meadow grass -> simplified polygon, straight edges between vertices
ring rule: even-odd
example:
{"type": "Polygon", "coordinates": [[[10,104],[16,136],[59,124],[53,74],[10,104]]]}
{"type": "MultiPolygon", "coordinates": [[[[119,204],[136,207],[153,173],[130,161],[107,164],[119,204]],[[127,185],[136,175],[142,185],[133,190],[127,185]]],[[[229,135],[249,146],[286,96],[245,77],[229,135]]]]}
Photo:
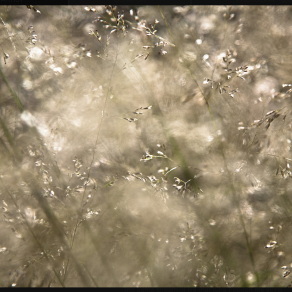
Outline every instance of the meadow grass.
{"type": "Polygon", "coordinates": [[[291,194],[291,126],[290,107],[291,87],[290,28],[288,24],[292,11],[290,7],[236,6],[108,6],[1,6],[0,11],[0,42],[2,53],[0,65],[0,129],[0,193],[2,206],[0,240],[0,286],[28,286],[171,287],[286,287],[291,285],[291,194]]]}

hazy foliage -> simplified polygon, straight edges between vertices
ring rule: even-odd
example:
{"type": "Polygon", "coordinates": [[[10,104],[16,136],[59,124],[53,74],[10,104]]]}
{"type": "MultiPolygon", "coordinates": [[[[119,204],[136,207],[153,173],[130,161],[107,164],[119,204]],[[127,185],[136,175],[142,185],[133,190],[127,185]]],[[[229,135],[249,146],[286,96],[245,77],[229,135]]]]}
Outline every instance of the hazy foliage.
{"type": "Polygon", "coordinates": [[[0,238],[0,286],[131,286],[142,287],[217,286],[290,286],[292,197],[291,190],[291,91],[292,7],[237,6],[233,7],[215,6],[105,6],[84,7],[80,6],[1,6],[0,11],[1,76],[0,81],[0,195],[2,204],[0,238]]]}

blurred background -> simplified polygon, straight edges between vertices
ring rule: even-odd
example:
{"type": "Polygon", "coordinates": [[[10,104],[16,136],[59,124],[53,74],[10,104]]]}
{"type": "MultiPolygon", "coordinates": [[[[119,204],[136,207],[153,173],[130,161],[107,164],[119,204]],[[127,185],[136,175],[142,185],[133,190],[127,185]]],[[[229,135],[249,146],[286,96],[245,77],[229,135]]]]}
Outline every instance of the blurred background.
{"type": "Polygon", "coordinates": [[[1,216],[0,241],[0,286],[195,287],[270,287],[291,285],[291,203],[291,75],[292,61],[290,56],[292,8],[287,6],[33,6],[1,6],[0,11],[1,76],[0,81],[0,175],[1,216]]]}

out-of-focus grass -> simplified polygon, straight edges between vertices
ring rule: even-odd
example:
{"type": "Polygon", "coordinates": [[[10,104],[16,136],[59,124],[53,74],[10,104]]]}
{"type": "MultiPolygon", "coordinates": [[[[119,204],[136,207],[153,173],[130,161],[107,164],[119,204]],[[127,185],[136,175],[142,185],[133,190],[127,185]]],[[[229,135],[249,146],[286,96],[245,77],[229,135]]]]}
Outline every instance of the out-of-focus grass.
{"type": "Polygon", "coordinates": [[[290,223],[291,219],[290,154],[291,141],[290,94],[290,28],[286,23],[291,17],[291,7],[152,6],[94,7],[43,6],[39,7],[3,6],[1,10],[1,64],[0,157],[2,216],[0,243],[0,285],[5,286],[109,286],[163,287],[286,286],[290,285],[290,223]]]}

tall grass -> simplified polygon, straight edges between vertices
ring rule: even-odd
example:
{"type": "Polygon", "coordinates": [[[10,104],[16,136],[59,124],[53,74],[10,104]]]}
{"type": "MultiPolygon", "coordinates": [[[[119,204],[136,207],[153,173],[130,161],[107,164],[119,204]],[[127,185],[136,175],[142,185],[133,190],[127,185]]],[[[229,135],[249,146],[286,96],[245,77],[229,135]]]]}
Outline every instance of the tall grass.
{"type": "Polygon", "coordinates": [[[0,245],[0,286],[51,286],[146,287],[246,287],[290,286],[291,261],[291,176],[290,164],[291,134],[290,100],[291,94],[290,27],[287,23],[291,17],[291,7],[237,6],[233,7],[201,6],[96,6],[92,7],[74,6],[2,6],[0,10],[1,79],[0,132],[0,193],[2,205],[0,245]]]}

